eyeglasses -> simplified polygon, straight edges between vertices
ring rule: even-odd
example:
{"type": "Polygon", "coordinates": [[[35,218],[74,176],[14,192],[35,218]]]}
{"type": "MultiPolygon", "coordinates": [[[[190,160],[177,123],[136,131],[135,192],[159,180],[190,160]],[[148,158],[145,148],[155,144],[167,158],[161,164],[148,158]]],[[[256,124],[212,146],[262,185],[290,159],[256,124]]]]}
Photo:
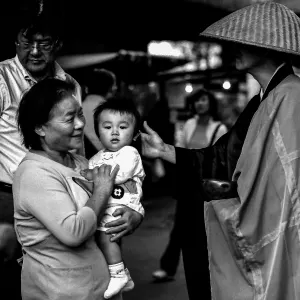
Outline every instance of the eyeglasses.
{"type": "Polygon", "coordinates": [[[15,44],[21,48],[21,49],[25,51],[29,51],[35,48],[44,52],[50,52],[56,44],[56,42],[51,42],[39,43],[36,41],[32,42],[28,42],[20,41],[15,44]]]}

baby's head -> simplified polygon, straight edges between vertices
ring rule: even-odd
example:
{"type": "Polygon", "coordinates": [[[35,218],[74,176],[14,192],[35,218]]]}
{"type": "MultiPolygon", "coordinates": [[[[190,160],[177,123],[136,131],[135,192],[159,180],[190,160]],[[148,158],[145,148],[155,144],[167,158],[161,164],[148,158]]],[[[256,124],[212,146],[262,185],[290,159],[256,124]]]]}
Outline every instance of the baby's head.
{"type": "Polygon", "coordinates": [[[107,101],[97,107],[94,112],[94,126],[96,134],[99,138],[105,149],[111,151],[117,151],[123,147],[131,144],[133,139],[138,132],[140,125],[140,116],[135,105],[131,99],[130,99],[116,95],[115,96],[108,98],[107,101]]]}

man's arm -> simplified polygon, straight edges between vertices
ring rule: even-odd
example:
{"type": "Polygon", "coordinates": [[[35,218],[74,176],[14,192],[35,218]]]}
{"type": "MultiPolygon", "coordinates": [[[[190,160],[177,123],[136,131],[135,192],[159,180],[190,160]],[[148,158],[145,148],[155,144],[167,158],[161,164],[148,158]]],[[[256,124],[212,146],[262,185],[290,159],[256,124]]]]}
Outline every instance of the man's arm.
{"type": "Polygon", "coordinates": [[[10,96],[9,95],[7,84],[2,75],[0,73],[0,118],[2,114],[5,107],[5,103],[7,102],[8,99],[6,98],[10,96]]]}
{"type": "Polygon", "coordinates": [[[250,101],[231,129],[218,140],[213,146],[200,149],[186,149],[172,146],[164,143],[157,133],[153,131],[145,122],[144,126],[146,133],[142,133],[141,137],[142,141],[142,154],[149,158],[160,158],[176,165],[177,188],[181,186],[185,188],[179,193],[184,194],[184,189],[197,189],[202,182],[202,178],[213,178],[225,180],[232,180],[232,176],[234,172],[236,164],[240,155],[247,132],[253,116],[260,104],[260,97],[257,95],[250,101]]]}
{"type": "Polygon", "coordinates": [[[226,148],[227,143],[228,139],[228,135],[226,134],[216,143],[214,147],[205,148],[201,149],[188,149],[177,147],[164,143],[157,133],[148,126],[146,122],[144,124],[144,128],[146,132],[141,134],[142,144],[142,155],[143,155],[149,158],[159,158],[169,162],[173,164],[181,164],[181,162],[187,165],[196,167],[198,164],[198,168],[204,161],[204,155],[206,158],[205,163],[209,164],[213,163],[213,158],[220,156],[220,160],[224,160],[224,148],[226,148]],[[178,158],[181,160],[178,162],[178,158]]]}
{"type": "Polygon", "coordinates": [[[149,127],[146,121],[145,120],[144,125],[145,133],[141,133],[142,147],[142,155],[146,157],[155,159],[156,158],[160,158],[173,164],[176,164],[176,162],[175,147],[171,145],[164,143],[164,142],[156,132],[149,127]]]}

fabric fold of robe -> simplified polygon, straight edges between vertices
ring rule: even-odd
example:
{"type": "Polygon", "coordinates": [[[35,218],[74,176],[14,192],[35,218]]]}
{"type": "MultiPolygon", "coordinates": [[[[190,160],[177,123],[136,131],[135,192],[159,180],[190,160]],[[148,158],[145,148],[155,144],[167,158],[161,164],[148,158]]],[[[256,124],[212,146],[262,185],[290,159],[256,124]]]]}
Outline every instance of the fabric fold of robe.
{"type": "Polygon", "coordinates": [[[273,76],[260,103],[257,96],[251,100],[231,130],[217,141],[214,147],[191,150],[176,148],[176,187],[179,198],[187,208],[182,213],[183,246],[186,250],[183,259],[194,265],[196,255],[203,263],[197,263],[197,270],[204,272],[206,265],[206,256],[203,249],[206,245],[203,240],[203,214],[205,218],[211,284],[212,300],[230,300],[234,299],[245,300],[267,299],[278,300],[293,300],[300,299],[300,235],[299,226],[300,220],[299,187],[300,123],[299,119],[300,109],[300,79],[294,75],[291,66],[283,65],[273,76]],[[213,178],[237,181],[239,198],[215,200],[203,203],[203,188],[201,184],[203,178],[213,178]]]}

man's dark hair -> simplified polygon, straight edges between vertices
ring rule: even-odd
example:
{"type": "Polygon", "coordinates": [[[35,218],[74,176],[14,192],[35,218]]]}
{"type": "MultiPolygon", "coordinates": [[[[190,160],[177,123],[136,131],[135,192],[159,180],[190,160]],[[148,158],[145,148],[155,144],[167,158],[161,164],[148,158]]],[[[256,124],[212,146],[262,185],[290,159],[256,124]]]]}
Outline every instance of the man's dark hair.
{"type": "Polygon", "coordinates": [[[99,117],[102,112],[106,110],[114,112],[117,112],[121,114],[128,114],[133,116],[135,120],[134,136],[135,135],[137,134],[140,127],[141,119],[140,115],[138,111],[134,102],[130,98],[119,96],[121,95],[116,94],[116,95],[110,97],[104,102],[105,103],[98,105],[94,111],[94,126],[96,135],[99,137],[99,128],[98,130],[99,117]]]}
{"type": "Polygon", "coordinates": [[[38,33],[50,35],[55,41],[62,38],[63,26],[62,22],[63,18],[63,9],[61,5],[59,5],[58,1],[48,0],[26,0],[18,7],[14,24],[15,38],[21,31],[25,37],[30,38],[34,35],[38,33]]]}
{"type": "Polygon", "coordinates": [[[51,118],[51,113],[54,107],[63,99],[74,92],[76,87],[74,83],[52,78],[48,78],[40,81],[37,83],[24,94],[22,98],[18,109],[17,116],[18,127],[23,138],[23,144],[27,149],[42,150],[41,145],[40,136],[34,131],[48,122],[51,118]]]}

